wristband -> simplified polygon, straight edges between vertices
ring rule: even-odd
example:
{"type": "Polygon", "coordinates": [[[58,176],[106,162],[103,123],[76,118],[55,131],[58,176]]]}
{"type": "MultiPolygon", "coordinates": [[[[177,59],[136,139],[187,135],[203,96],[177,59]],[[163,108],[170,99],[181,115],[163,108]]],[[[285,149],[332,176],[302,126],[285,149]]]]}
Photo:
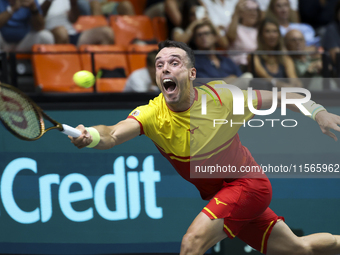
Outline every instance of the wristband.
{"type": "Polygon", "coordinates": [[[317,104],[313,101],[311,100],[306,103],[301,104],[309,111],[311,115],[308,115],[308,117],[313,118],[311,119],[315,120],[315,116],[321,111],[326,111],[326,110],[322,105],[318,104],[317,104]]]}
{"type": "Polygon", "coordinates": [[[92,142],[87,146],[85,147],[92,148],[94,147],[97,146],[100,141],[100,135],[97,129],[96,129],[92,127],[86,127],[85,129],[89,132],[92,137],[92,142]]]}

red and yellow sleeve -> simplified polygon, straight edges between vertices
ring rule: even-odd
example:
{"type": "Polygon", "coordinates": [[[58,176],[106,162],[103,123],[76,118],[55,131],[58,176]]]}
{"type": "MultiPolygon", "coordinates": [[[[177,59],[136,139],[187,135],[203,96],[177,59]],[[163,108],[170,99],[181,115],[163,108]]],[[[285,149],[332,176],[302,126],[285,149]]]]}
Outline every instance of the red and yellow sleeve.
{"type": "Polygon", "coordinates": [[[156,126],[156,119],[155,114],[157,110],[158,106],[158,101],[160,100],[156,100],[157,98],[153,99],[155,100],[150,100],[149,104],[147,105],[140,106],[134,109],[128,116],[128,118],[130,118],[134,119],[138,121],[140,125],[140,135],[144,134],[149,137],[150,134],[152,133],[156,126]]]}

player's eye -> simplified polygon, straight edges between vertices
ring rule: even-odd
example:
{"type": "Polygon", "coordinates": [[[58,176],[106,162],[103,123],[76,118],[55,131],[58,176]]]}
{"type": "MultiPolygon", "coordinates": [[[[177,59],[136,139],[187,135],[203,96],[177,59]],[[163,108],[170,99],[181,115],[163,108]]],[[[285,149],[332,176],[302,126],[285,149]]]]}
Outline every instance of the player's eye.
{"type": "Polygon", "coordinates": [[[180,63],[176,62],[173,62],[172,65],[174,66],[176,66],[180,63]]]}

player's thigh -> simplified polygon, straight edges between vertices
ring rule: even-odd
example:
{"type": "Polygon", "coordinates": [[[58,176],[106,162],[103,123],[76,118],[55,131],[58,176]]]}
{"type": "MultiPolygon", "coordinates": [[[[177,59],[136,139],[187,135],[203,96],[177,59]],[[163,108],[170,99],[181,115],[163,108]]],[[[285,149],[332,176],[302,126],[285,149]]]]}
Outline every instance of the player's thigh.
{"type": "Polygon", "coordinates": [[[276,255],[299,254],[309,254],[309,249],[307,245],[301,237],[297,237],[291,230],[284,221],[280,221],[275,224],[269,237],[267,245],[267,255],[276,255]]]}
{"type": "Polygon", "coordinates": [[[211,219],[204,213],[200,212],[189,227],[186,233],[183,238],[182,243],[187,244],[189,242],[191,246],[192,244],[200,246],[202,250],[206,251],[215,244],[220,241],[227,237],[227,236],[223,229],[224,225],[224,219],[211,219]]]}

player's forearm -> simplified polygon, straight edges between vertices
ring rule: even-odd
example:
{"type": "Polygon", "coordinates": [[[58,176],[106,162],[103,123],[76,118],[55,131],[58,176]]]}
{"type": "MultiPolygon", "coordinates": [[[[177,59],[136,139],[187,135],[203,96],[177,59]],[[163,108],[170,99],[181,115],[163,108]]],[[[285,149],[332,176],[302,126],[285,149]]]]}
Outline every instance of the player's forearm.
{"type": "MultiPolygon", "coordinates": [[[[309,116],[313,119],[315,120],[316,115],[321,111],[326,111],[326,109],[321,105],[311,100],[310,100],[307,102],[302,104],[307,110],[311,115],[307,115],[309,116]]],[[[295,93],[286,93],[286,99],[301,99],[305,98],[305,96],[295,93]]],[[[287,104],[287,108],[295,112],[300,112],[300,109],[295,105],[297,104],[287,104]]],[[[281,106],[282,96],[281,98],[282,94],[280,91],[278,94],[278,105],[281,106]]],[[[302,111],[301,112],[304,114],[302,111]]]]}
{"type": "MultiPolygon", "coordinates": [[[[116,140],[114,135],[114,131],[112,128],[112,127],[101,125],[100,125],[92,127],[94,128],[99,132],[100,138],[99,143],[94,147],[93,148],[101,150],[104,150],[109,149],[115,146],[116,144],[116,140]]],[[[92,133],[92,139],[95,139],[94,135],[92,133]]]]}
{"type": "MultiPolygon", "coordinates": [[[[301,95],[296,93],[286,93],[286,99],[301,99],[305,97],[301,95]]],[[[287,108],[295,112],[299,112],[300,111],[298,107],[294,104],[287,104],[287,108]]],[[[282,92],[278,92],[278,106],[281,106],[281,102],[282,100],[281,95],[282,97],[282,92]]]]}
{"type": "Polygon", "coordinates": [[[140,134],[140,125],[137,120],[131,119],[127,119],[122,121],[121,121],[115,125],[111,126],[107,126],[101,125],[93,127],[95,129],[94,132],[90,132],[94,141],[94,146],[91,147],[102,150],[111,148],[132,139],[140,134]]]}

